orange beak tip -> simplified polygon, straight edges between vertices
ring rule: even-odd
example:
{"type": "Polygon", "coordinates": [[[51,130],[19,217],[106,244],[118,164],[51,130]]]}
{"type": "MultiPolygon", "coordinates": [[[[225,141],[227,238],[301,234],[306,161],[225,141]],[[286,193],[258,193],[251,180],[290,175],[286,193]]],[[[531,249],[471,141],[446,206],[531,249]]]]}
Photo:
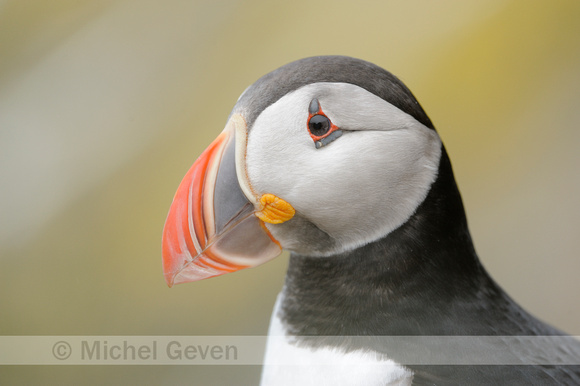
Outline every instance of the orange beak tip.
{"type": "MultiPolygon", "coordinates": [[[[178,284],[206,279],[261,264],[272,259],[280,254],[282,249],[256,215],[256,209],[244,193],[236,176],[235,137],[235,126],[228,124],[223,132],[197,159],[181,181],[169,210],[163,231],[162,244],[163,270],[166,283],[170,288],[178,284]]],[[[294,215],[291,206],[275,196],[266,196],[270,199],[263,203],[269,219],[286,221],[294,215]]]]}

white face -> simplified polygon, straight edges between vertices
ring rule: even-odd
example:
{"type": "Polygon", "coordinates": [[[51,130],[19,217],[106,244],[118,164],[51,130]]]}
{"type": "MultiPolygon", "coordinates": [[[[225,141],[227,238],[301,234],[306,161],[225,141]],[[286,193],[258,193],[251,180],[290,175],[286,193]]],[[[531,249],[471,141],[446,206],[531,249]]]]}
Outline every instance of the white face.
{"type": "MultiPolygon", "coordinates": [[[[313,224],[332,239],[332,247],[312,254],[325,255],[346,251],[383,237],[407,221],[424,199],[437,175],[441,150],[441,142],[436,132],[424,126],[411,116],[375,95],[355,85],[343,83],[314,83],[302,87],[286,95],[265,109],[257,118],[247,137],[246,166],[248,179],[255,193],[259,195],[270,193],[282,198],[293,206],[298,216],[313,224]],[[343,131],[343,135],[327,145],[317,149],[308,131],[309,105],[314,98],[318,99],[321,108],[331,122],[343,131]]],[[[267,224],[268,228],[284,248],[304,253],[296,233],[288,232],[294,219],[285,224],[275,225],[267,224]]]]}

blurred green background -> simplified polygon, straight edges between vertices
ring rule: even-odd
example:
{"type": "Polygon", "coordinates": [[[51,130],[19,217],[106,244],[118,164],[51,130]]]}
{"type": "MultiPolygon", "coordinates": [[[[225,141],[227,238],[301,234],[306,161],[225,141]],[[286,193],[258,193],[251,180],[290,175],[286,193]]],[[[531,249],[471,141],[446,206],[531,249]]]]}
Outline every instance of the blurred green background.
{"type": "MultiPolygon", "coordinates": [[[[160,243],[164,220],[176,188],[192,162],[221,130],[239,94],[260,76],[288,62],[311,55],[342,54],[369,60],[393,72],[411,88],[439,131],[448,150],[465,203],[472,234],[482,262],[498,282],[530,312],[572,334],[580,335],[579,229],[580,221],[580,130],[580,1],[527,1],[308,1],[278,2],[256,1],[136,1],[15,1],[0,2],[0,335],[266,335],[272,306],[284,280],[287,256],[250,270],[168,289],[162,277],[160,243]]],[[[250,385],[259,381],[259,366],[64,366],[0,367],[1,384],[79,384],[250,385]]]]}

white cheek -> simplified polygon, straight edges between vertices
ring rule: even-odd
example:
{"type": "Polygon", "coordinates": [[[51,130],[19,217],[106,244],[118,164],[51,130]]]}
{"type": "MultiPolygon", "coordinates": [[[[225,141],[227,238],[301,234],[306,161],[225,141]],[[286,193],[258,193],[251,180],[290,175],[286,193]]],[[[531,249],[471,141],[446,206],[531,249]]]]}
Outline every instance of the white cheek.
{"type": "MultiPolygon", "coordinates": [[[[288,201],[286,198],[299,196],[296,187],[304,177],[304,173],[309,174],[308,163],[315,159],[317,151],[312,140],[309,135],[306,125],[308,114],[307,108],[303,108],[305,100],[304,96],[293,94],[293,98],[286,97],[285,103],[271,106],[258,117],[248,137],[246,157],[246,165],[249,179],[255,192],[259,195],[266,193],[272,193],[288,201]]],[[[299,202],[290,202],[299,211],[299,202]]]]}
{"type": "MultiPolygon", "coordinates": [[[[441,152],[441,143],[436,133],[381,99],[357,87],[363,93],[357,97],[361,106],[370,105],[381,109],[386,116],[379,117],[384,123],[385,130],[347,131],[342,137],[322,148],[316,149],[306,127],[308,105],[313,96],[319,97],[322,108],[333,112],[332,121],[347,121],[341,113],[340,99],[332,91],[344,93],[344,88],[329,88],[326,84],[322,94],[320,87],[308,86],[286,96],[264,111],[255,122],[248,139],[247,162],[248,176],[257,194],[272,193],[289,202],[297,212],[334,238],[342,250],[362,245],[388,234],[407,220],[423,200],[436,176],[441,152]],[[402,126],[394,127],[394,122],[402,126]]],[[[380,123],[366,118],[365,127],[379,127],[380,123]]],[[[353,115],[352,104],[344,105],[342,111],[347,110],[353,115]]]]}

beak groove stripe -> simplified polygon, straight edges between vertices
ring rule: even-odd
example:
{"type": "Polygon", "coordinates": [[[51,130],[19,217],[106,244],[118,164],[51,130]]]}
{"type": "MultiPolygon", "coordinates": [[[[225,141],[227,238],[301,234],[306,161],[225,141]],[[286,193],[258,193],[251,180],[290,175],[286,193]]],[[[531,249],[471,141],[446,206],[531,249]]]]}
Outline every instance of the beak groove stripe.
{"type": "MultiPolygon", "coordinates": [[[[189,199],[192,205],[196,207],[189,206],[188,211],[188,216],[193,217],[193,231],[192,238],[197,240],[199,243],[200,249],[196,251],[199,253],[205,248],[206,242],[206,237],[203,224],[203,215],[201,198],[203,193],[203,185],[202,181],[204,177],[203,172],[207,167],[210,157],[201,158],[203,162],[199,163],[193,175],[189,199]],[[193,200],[194,196],[198,199],[193,200]]],[[[206,151],[210,152],[213,150],[214,146],[212,146],[206,151]]]]}
{"type": "Polygon", "coordinates": [[[271,234],[264,223],[257,216],[257,207],[261,207],[261,211],[270,222],[277,223],[288,220],[293,215],[291,206],[273,195],[265,195],[268,200],[259,204],[246,175],[245,164],[246,126],[243,117],[235,113],[224,130],[200,156],[186,174],[176,193],[164,227],[162,246],[164,276],[170,287],[176,284],[200,280],[255,266],[270,260],[279,255],[282,249],[280,244],[271,234]],[[230,179],[239,186],[240,190],[227,191],[230,179]],[[216,212],[217,199],[226,200],[225,205],[216,212]],[[216,186],[220,187],[216,194],[216,186]]]}

